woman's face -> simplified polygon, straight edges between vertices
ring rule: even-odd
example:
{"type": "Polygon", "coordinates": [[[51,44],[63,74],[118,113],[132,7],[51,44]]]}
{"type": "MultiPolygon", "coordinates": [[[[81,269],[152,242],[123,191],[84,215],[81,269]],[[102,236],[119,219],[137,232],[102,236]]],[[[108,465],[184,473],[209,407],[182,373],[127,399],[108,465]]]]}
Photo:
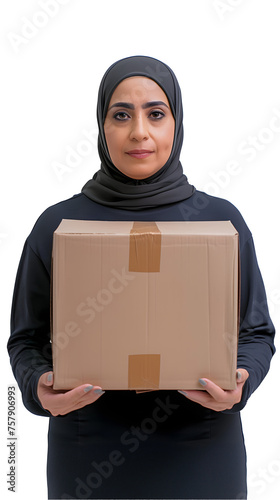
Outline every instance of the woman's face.
{"type": "Polygon", "coordinates": [[[152,79],[138,76],[128,78],[122,81],[115,90],[110,101],[104,125],[105,136],[111,160],[118,170],[127,176],[134,179],[145,179],[157,172],[167,161],[171,153],[174,135],[175,123],[167,97],[162,89],[152,79]]]}

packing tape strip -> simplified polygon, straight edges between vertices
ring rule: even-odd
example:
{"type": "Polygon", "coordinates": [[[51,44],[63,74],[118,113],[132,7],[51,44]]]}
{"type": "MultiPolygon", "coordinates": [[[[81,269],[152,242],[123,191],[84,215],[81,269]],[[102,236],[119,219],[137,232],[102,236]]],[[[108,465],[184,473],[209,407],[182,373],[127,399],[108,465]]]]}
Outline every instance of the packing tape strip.
{"type": "Polygon", "coordinates": [[[129,264],[129,272],[160,272],[161,246],[161,233],[156,223],[154,222],[134,222],[133,226],[130,232],[129,264]]]}
{"type": "Polygon", "coordinates": [[[128,355],[128,389],[159,389],[160,371],[160,354],[137,354],[135,355],[128,355]]]}

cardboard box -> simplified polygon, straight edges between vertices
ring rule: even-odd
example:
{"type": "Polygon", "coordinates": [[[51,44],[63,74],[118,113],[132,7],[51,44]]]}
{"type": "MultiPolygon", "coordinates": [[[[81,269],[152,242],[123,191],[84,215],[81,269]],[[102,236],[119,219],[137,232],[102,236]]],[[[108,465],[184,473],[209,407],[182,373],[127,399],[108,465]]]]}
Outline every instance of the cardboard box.
{"type": "Polygon", "coordinates": [[[206,376],[225,389],[234,389],[236,385],[236,370],[239,306],[239,250],[238,233],[230,221],[212,222],[151,222],[63,220],[54,233],[53,248],[53,321],[52,341],[55,389],[70,389],[84,383],[102,386],[103,390],[202,389],[197,379],[206,376]]]}

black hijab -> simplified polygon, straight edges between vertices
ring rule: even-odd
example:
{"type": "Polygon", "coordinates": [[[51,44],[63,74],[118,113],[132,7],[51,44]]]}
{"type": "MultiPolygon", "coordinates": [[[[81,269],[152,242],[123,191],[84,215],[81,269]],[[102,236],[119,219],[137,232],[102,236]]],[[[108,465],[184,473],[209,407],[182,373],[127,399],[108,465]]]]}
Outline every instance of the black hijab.
{"type": "Polygon", "coordinates": [[[97,108],[97,118],[99,130],[98,143],[98,149],[101,162],[101,167],[85,185],[82,190],[87,197],[94,201],[107,206],[130,210],[137,210],[165,205],[181,201],[188,198],[195,192],[195,188],[189,184],[187,179],[183,172],[182,166],[179,160],[183,139],[183,113],[181,93],[177,78],[171,69],[159,60],[150,57],[140,56],[135,56],[123,59],[115,63],[107,70],[102,79],[99,90],[97,108]],[[140,180],[131,178],[119,171],[111,161],[107,146],[103,127],[111,97],[117,86],[125,79],[134,76],[142,76],[152,79],[160,86],[167,96],[175,121],[175,128],[173,146],[169,159],[161,169],[151,176],[140,180]]]}

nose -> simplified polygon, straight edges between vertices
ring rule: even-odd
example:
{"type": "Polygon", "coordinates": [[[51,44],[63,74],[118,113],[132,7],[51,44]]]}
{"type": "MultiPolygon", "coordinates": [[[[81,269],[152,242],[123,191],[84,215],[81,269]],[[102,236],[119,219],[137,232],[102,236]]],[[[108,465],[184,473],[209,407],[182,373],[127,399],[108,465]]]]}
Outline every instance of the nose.
{"type": "Polygon", "coordinates": [[[130,139],[133,140],[140,142],[149,138],[148,124],[143,116],[139,115],[140,116],[136,116],[131,120],[131,124],[130,139]]]}

